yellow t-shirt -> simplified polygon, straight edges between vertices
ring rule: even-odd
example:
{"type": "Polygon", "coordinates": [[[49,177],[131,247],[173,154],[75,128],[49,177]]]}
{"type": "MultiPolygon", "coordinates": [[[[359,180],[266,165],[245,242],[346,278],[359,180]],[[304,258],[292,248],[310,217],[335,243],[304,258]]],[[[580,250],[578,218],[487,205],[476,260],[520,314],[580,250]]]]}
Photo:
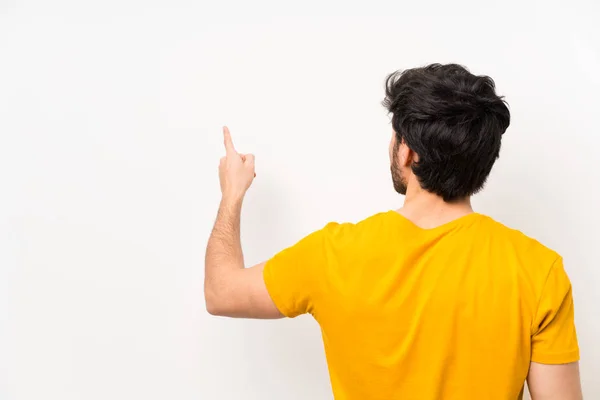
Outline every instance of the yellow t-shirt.
{"type": "Polygon", "coordinates": [[[473,213],[433,229],[422,229],[394,211],[375,215],[359,223],[329,224],[276,255],[265,264],[264,277],[267,288],[278,309],[288,318],[309,312],[321,327],[335,400],[420,400],[521,399],[530,361],[548,364],[575,362],[579,357],[570,280],[564,270],[561,256],[536,241],[481,214],[473,213]]]}

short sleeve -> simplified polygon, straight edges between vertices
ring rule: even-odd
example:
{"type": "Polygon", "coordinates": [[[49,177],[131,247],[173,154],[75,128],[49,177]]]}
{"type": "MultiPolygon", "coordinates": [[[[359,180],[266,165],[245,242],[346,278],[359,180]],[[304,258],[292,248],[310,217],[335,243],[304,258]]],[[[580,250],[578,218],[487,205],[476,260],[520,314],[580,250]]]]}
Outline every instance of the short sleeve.
{"type": "Polygon", "coordinates": [[[542,292],[532,329],[532,361],[544,364],[562,364],[579,361],[579,351],[574,320],[574,308],[571,283],[563,267],[562,258],[558,258],[551,269],[542,292]]]}
{"type": "Polygon", "coordinates": [[[320,230],[314,232],[304,238],[294,245],[280,252],[266,262],[263,273],[265,284],[270,296],[281,313],[287,317],[293,318],[301,314],[313,312],[315,298],[321,289],[328,263],[331,262],[332,250],[335,246],[335,233],[340,225],[336,223],[330,223],[320,230]]]}

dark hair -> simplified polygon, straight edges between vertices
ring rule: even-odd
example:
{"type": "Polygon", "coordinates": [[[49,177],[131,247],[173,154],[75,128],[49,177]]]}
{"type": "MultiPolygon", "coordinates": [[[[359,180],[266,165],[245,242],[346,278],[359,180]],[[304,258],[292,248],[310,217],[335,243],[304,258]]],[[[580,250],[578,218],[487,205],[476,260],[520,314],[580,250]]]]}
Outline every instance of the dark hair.
{"type": "Polygon", "coordinates": [[[510,113],[503,97],[496,95],[494,82],[490,77],[473,75],[465,67],[454,64],[432,64],[428,66],[393,72],[386,78],[386,95],[383,104],[392,115],[392,125],[396,134],[397,145],[403,140],[418,156],[418,161],[411,166],[423,189],[441,196],[447,203],[472,195],[482,189],[495,161],[499,156],[502,135],[510,124],[510,113]]]}

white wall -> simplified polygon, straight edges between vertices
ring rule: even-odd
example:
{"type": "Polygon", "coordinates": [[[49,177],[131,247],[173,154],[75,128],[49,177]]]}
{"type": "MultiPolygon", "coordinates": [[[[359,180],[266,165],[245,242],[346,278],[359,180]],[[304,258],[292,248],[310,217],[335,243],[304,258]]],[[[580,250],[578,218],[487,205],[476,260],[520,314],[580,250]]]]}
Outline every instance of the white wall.
{"type": "Polygon", "coordinates": [[[331,393],[318,327],[309,317],[272,322],[216,319],[204,312],[202,290],[204,249],[219,200],[217,162],[222,153],[221,126],[228,123],[239,150],[256,153],[258,178],[249,193],[243,216],[243,246],[248,264],[259,262],[330,220],[353,221],[402,204],[390,183],[387,148],[391,127],[380,103],[385,73],[434,61],[464,63],[474,72],[492,75],[511,106],[512,123],[505,137],[502,154],[485,192],[475,198],[477,209],[540,239],[563,254],[574,286],[585,395],[590,399],[600,398],[600,267],[598,260],[600,215],[598,99],[600,62],[599,5],[592,0],[562,2],[499,2],[495,8],[483,9],[479,1],[365,3],[364,9],[350,2],[220,2],[218,6],[197,1],[4,1],[0,2],[0,399],[10,400],[201,399],[330,399],[331,393]]]}

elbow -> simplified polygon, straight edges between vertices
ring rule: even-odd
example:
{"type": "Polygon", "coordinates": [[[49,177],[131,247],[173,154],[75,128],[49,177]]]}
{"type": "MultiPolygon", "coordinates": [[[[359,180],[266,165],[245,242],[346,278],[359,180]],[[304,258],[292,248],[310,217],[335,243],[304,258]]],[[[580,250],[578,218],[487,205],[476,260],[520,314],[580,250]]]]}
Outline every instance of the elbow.
{"type": "Polygon", "coordinates": [[[236,292],[232,286],[232,278],[229,274],[226,276],[222,276],[218,279],[205,280],[204,285],[204,293],[206,310],[210,315],[219,316],[231,316],[235,314],[236,306],[236,292]]]}
{"type": "Polygon", "coordinates": [[[206,309],[209,314],[215,316],[220,316],[222,315],[217,306],[213,303],[211,303],[207,301],[206,304],[206,309]]]}
{"type": "Polygon", "coordinates": [[[208,289],[206,287],[205,289],[205,302],[206,310],[210,315],[214,315],[215,316],[219,315],[219,309],[217,300],[214,295],[214,294],[209,293],[208,289]]]}
{"type": "Polygon", "coordinates": [[[225,316],[225,310],[222,304],[222,302],[218,294],[213,290],[208,289],[210,288],[205,288],[205,302],[206,310],[210,315],[217,316],[225,316]]]}

